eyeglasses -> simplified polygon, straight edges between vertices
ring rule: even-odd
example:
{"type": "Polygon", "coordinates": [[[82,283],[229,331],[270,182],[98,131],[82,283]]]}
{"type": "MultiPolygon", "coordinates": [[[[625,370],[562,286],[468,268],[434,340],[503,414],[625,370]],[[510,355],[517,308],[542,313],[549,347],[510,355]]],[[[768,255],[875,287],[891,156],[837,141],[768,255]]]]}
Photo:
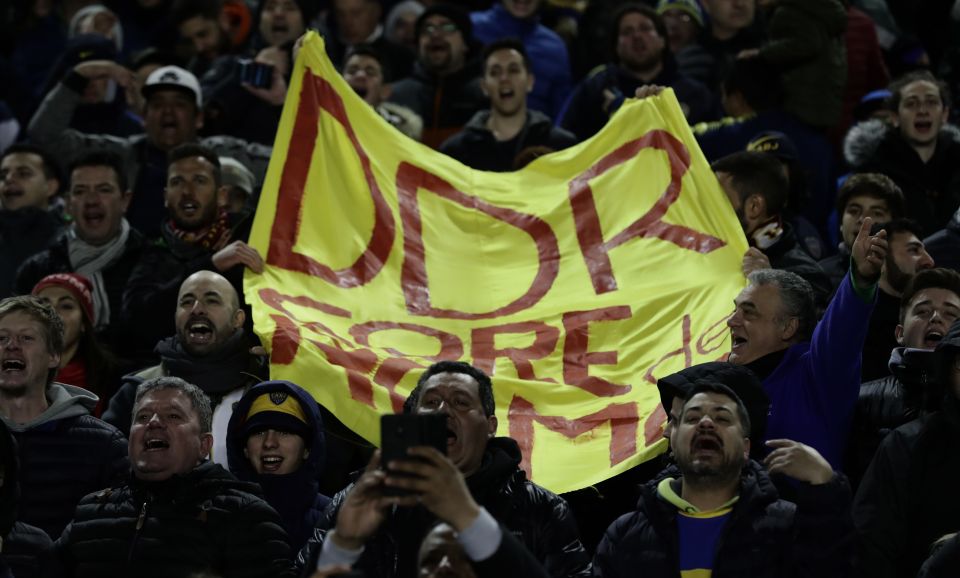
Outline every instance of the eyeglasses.
{"type": "Polygon", "coordinates": [[[441,24],[427,24],[422,27],[422,33],[432,36],[439,33],[445,36],[459,31],[458,27],[453,23],[445,23],[441,24]]]}

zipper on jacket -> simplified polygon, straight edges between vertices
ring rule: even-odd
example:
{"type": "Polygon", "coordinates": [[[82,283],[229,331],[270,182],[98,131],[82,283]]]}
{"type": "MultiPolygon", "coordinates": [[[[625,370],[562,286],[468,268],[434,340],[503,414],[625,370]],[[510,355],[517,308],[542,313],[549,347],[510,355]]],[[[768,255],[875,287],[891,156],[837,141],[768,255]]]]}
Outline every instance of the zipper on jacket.
{"type": "Polygon", "coordinates": [[[140,533],[145,523],[149,503],[149,499],[145,499],[140,510],[140,512],[135,525],[135,531],[131,539],[127,560],[128,563],[132,562],[133,558],[140,535],[140,533]]]}

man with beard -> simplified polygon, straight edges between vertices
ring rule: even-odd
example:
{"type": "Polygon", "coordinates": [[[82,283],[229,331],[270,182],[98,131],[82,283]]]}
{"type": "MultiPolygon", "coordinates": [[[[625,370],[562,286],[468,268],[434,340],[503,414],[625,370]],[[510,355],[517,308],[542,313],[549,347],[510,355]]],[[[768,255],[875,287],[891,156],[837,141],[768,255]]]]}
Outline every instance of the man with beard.
{"type": "Polygon", "coordinates": [[[907,285],[900,299],[899,319],[894,332],[897,345],[889,356],[888,375],[861,385],[845,472],[850,476],[855,487],[884,437],[895,428],[939,408],[943,392],[936,382],[931,362],[933,350],[943,338],[950,327],[960,316],[960,274],[949,269],[935,268],[919,271],[907,285]]]}
{"type": "Polygon", "coordinates": [[[110,345],[114,351],[128,353],[126,332],[121,322],[122,295],[133,268],[139,260],[144,241],[142,235],[130,226],[124,217],[132,195],[120,159],[116,154],[101,151],[88,153],[74,163],[70,172],[70,184],[67,194],[67,211],[73,219],[72,225],[44,251],[35,255],[25,262],[17,272],[16,285],[19,294],[28,294],[41,279],[55,273],[80,273],[92,281],[97,335],[98,340],[110,345]]]}
{"type": "Polygon", "coordinates": [[[947,123],[950,111],[950,95],[947,85],[927,71],[908,73],[890,85],[891,96],[888,104],[896,116],[892,126],[879,120],[862,123],[850,131],[844,145],[845,158],[857,172],[876,172],[888,175],[902,189],[905,199],[905,216],[919,222],[922,233],[919,238],[932,234],[946,225],[960,204],[960,139],[947,123]]]}
{"type": "Polygon", "coordinates": [[[424,120],[423,142],[436,149],[446,138],[462,129],[474,114],[486,106],[486,100],[479,86],[480,68],[478,62],[469,60],[472,25],[469,17],[459,6],[440,3],[427,8],[417,20],[416,33],[418,48],[418,58],[412,75],[393,84],[389,100],[410,109],[424,120]]]}
{"type": "Polygon", "coordinates": [[[188,276],[200,270],[217,271],[227,276],[238,294],[242,294],[243,267],[258,273],[263,270],[263,261],[257,251],[244,242],[249,233],[250,215],[245,213],[228,214],[225,208],[226,200],[218,156],[209,149],[198,145],[184,145],[171,152],[164,198],[170,218],[162,224],[161,238],[144,249],[141,259],[131,274],[123,296],[123,313],[129,326],[135,328],[139,347],[151,348],[160,339],[171,334],[174,329],[167,314],[176,304],[181,285],[188,276]]]}
{"type": "Polygon", "coordinates": [[[173,6],[171,19],[178,30],[181,39],[191,44],[193,51],[192,57],[186,69],[201,78],[217,58],[230,52],[230,42],[228,33],[221,25],[221,2],[217,0],[178,0],[173,6]]]}
{"type": "Polygon", "coordinates": [[[850,490],[843,476],[835,473],[828,462],[811,447],[783,438],[766,442],[773,450],[764,461],[766,468],[748,458],[751,446],[749,413],[735,393],[724,385],[702,380],[688,393],[678,422],[671,432],[670,443],[677,462],[642,488],[642,497],[636,511],[623,516],[611,525],[599,546],[594,562],[594,576],[608,578],[635,576],[640,568],[645,578],[704,575],[716,578],[739,577],[803,577],[848,576],[852,565],[850,505],[850,490]],[[771,481],[770,474],[782,474],[798,482],[796,504],[781,499],[771,481]]]}
{"type": "Polygon", "coordinates": [[[477,551],[464,544],[474,563],[490,558],[506,533],[514,535],[553,578],[590,576],[590,565],[566,501],[528,480],[520,467],[520,448],[512,438],[494,437],[497,429],[492,383],[481,370],[462,362],[442,361],[429,366],[404,404],[404,413],[430,414],[443,413],[447,416],[448,437],[446,457],[434,448],[418,447],[409,451],[423,462],[396,461],[386,465],[390,471],[378,470],[378,453],[358,481],[336,494],[297,560],[298,568],[316,568],[318,564],[354,563],[368,575],[383,578],[416,576],[417,550],[427,532],[439,520],[449,523],[469,542],[480,542],[477,551]],[[384,494],[385,488],[402,489],[411,494],[398,499],[384,494]],[[407,478],[392,472],[413,474],[407,478]]]}
{"type": "Polygon", "coordinates": [[[481,87],[492,103],[490,109],[478,112],[462,131],[449,139],[440,147],[440,151],[475,169],[498,172],[514,171],[518,154],[530,147],[544,147],[550,150],[560,150],[576,144],[575,135],[554,126],[546,115],[536,110],[528,109],[526,96],[536,84],[523,44],[516,40],[500,40],[484,47],[482,59],[484,70],[481,87]]]}
{"type": "Polygon", "coordinates": [[[126,376],[120,388],[110,401],[103,419],[127,433],[130,429],[133,401],[139,384],[154,377],[172,376],[187,380],[201,388],[210,399],[213,410],[213,459],[218,463],[227,464],[226,441],[227,428],[234,406],[245,390],[266,378],[265,360],[251,352],[243,328],[246,314],[240,306],[237,292],[225,277],[210,271],[199,271],[187,278],[180,287],[175,316],[176,334],[159,342],[154,350],[161,360],[160,364],[126,376]]]}
{"type": "Polygon", "coordinates": [[[905,219],[896,219],[875,228],[885,230],[889,248],[881,275],[876,305],[871,316],[868,334],[862,353],[862,381],[869,381],[881,378],[889,374],[888,364],[891,350],[898,346],[895,336],[896,329],[899,324],[901,309],[901,297],[908,284],[919,271],[933,268],[935,263],[923,246],[920,227],[916,222],[905,219]]]}
{"type": "Polygon", "coordinates": [[[639,86],[652,84],[672,88],[689,122],[694,123],[707,120],[712,104],[710,95],[702,84],[690,79],[678,72],[674,59],[667,46],[667,30],[662,16],[647,5],[632,3],[621,6],[614,17],[611,32],[614,43],[615,62],[597,69],[577,86],[564,112],[560,125],[575,134],[579,140],[585,140],[599,131],[622,104],[625,98],[633,96],[639,86]]]}
{"type": "Polygon", "coordinates": [[[748,151],[729,155],[718,160],[711,165],[721,186],[727,195],[735,211],[751,247],[744,256],[742,268],[745,275],[757,270],[771,268],[793,272],[808,281],[814,288],[818,305],[825,307],[832,293],[829,279],[813,258],[802,249],[798,243],[792,226],[781,217],[789,195],[789,185],[781,163],[776,157],[768,153],[748,151]]]}

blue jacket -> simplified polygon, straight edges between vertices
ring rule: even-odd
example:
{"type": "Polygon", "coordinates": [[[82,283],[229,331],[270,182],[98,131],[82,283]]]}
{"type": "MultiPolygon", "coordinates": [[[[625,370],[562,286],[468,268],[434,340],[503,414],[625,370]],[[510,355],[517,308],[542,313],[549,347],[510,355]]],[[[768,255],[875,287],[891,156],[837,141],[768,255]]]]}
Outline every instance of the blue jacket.
{"type": "Polygon", "coordinates": [[[876,294],[868,304],[855,293],[848,272],[809,341],[795,344],[787,349],[781,361],[769,376],[761,381],[771,401],[765,440],[783,438],[799,441],[817,449],[836,470],[840,469],[860,389],[861,353],[876,299],[876,294]]]}
{"type": "Polygon", "coordinates": [[[266,500],[280,515],[282,523],[289,537],[292,552],[297,552],[306,543],[330,498],[318,492],[319,479],[323,471],[326,449],[323,424],[317,403],[308,392],[288,381],[267,381],[250,388],[238,402],[233,412],[228,426],[227,441],[227,454],[230,471],[241,480],[259,483],[266,500]],[[243,452],[246,446],[246,437],[242,434],[251,403],[262,394],[278,391],[287,393],[299,402],[313,429],[312,439],[308,440],[309,454],[300,469],[293,473],[281,475],[258,475],[243,452]]]}
{"type": "Polygon", "coordinates": [[[568,52],[566,45],[556,33],[539,23],[539,19],[519,20],[510,15],[499,2],[487,11],[475,12],[471,14],[474,38],[483,44],[504,38],[517,38],[522,42],[529,57],[535,78],[534,88],[528,97],[528,107],[546,114],[553,119],[557,118],[571,90],[572,82],[568,52]]]}

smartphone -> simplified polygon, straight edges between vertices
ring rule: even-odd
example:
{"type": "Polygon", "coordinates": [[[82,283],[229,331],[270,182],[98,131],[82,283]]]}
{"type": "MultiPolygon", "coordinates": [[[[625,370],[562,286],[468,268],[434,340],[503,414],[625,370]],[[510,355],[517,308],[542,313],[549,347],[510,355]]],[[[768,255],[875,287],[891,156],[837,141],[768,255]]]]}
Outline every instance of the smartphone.
{"type": "MultiPolygon", "coordinates": [[[[422,446],[432,446],[445,455],[448,437],[447,416],[442,414],[398,414],[382,415],[381,420],[381,467],[387,471],[386,464],[396,460],[413,460],[417,459],[407,455],[407,448],[422,446]]],[[[393,488],[387,488],[385,493],[389,495],[404,495],[408,493],[404,490],[393,488]]],[[[401,476],[405,474],[398,473],[394,475],[401,476]]]]}
{"type": "Polygon", "coordinates": [[[273,75],[273,66],[265,63],[257,62],[247,59],[238,60],[239,68],[239,75],[241,82],[247,83],[258,88],[268,88],[272,85],[273,75]]]}

